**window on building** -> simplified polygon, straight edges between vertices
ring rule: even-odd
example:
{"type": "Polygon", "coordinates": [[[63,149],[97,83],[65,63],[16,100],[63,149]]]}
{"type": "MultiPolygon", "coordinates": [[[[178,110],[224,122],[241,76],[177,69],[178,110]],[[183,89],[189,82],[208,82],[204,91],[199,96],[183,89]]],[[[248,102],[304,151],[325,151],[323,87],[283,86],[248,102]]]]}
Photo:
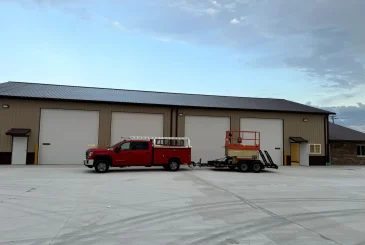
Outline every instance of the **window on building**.
{"type": "Polygon", "coordinates": [[[310,144],[310,154],[321,154],[321,144],[310,144]]]}
{"type": "Polygon", "coordinates": [[[357,145],[357,156],[364,156],[365,158],[365,145],[357,145]]]}

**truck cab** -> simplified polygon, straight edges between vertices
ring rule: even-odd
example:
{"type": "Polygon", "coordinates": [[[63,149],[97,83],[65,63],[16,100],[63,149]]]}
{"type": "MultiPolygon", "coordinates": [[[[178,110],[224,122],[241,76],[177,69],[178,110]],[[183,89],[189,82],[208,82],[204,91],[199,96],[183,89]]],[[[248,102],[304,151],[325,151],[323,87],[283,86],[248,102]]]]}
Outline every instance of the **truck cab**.
{"type": "Polygon", "coordinates": [[[181,164],[191,164],[191,152],[190,139],[185,137],[129,137],[129,138],[118,143],[108,148],[91,148],[86,151],[86,156],[84,161],[84,165],[90,168],[95,168],[95,171],[100,173],[108,171],[110,167],[133,167],[142,166],[146,167],[161,166],[167,170],[174,171],[179,170],[181,164]]]}

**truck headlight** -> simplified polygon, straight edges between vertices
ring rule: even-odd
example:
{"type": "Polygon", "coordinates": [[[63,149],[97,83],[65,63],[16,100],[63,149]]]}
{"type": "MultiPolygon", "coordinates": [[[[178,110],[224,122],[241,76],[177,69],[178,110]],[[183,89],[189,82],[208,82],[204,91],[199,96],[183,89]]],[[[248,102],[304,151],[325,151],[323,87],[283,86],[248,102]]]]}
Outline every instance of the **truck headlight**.
{"type": "Polygon", "coordinates": [[[88,158],[92,156],[93,152],[88,152],[87,156],[88,158]]]}

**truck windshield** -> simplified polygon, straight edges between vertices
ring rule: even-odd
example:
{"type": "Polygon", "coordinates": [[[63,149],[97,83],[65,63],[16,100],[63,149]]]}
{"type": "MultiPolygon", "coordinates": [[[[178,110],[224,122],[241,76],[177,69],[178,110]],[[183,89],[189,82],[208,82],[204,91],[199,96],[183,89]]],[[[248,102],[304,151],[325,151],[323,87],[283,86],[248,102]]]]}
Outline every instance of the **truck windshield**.
{"type": "Polygon", "coordinates": [[[109,148],[113,148],[117,145],[125,141],[124,139],[123,141],[121,141],[109,147],[109,148]]]}

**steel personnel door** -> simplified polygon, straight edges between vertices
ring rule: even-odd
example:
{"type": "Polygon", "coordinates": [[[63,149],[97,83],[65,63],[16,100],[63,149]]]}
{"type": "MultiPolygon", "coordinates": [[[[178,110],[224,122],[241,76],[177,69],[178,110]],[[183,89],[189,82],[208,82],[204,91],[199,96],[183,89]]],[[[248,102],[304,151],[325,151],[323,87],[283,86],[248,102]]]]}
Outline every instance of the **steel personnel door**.
{"type": "Polygon", "coordinates": [[[12,159],[11,163],[15,165],[25,165],[26,163],[27,149],[28,137],[13,137],[12,157],[12,159]]]}

